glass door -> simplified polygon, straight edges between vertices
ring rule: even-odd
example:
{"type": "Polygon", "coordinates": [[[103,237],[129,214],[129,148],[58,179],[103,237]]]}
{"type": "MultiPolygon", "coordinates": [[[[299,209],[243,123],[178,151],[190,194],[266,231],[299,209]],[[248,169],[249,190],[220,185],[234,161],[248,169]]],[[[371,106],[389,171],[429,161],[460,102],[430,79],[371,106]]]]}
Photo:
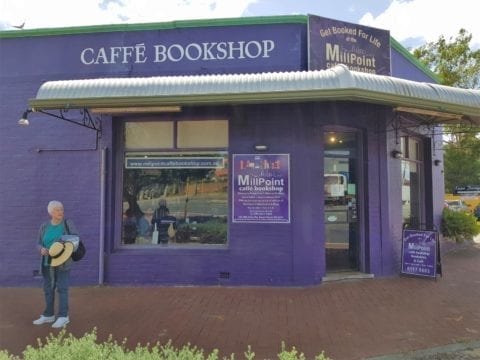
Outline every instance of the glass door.
{"type": "Polygon", "coordinates": [[[358,204],[357,191],[358,187],[357,142],[357,134],[352,132],[327,132],[324,138],[324,211],[325,235],[326,261],[327,272],[336,271],[355,271],[359,269],[359,246],[358,215],[357,208],[358,204]]]}
{"type": "Polygon", "coordinates": [[[422,142],[418,139],[406,136],[401,136],[401,150],[405,157],[401,160],[402,184],[402,210],[403,224],[413,228],[418,228],[425,223],[424,206],[425,202],[424,198],[425,196],[424,185],[425,181],[424,176],[424,158],[422,142]]]}

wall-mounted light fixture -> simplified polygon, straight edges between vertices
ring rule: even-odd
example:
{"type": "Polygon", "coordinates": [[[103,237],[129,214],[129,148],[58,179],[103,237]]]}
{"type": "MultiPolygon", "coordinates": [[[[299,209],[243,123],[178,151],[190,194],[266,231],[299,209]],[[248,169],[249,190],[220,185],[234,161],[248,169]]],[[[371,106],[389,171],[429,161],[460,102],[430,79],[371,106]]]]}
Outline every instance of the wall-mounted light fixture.
{"type": "Polygon", "coordinates": [[[434,165],[437,166],[439,166],[441,164],[441,160],[437,159],[434,160],[434,165]]]}
{"type": "Polygon", "coordinates": [[[397,150],[393,150],[391,153],[392,157],[396,159],[402,159],[403,157],[403,153],[401,151],[397,150]]]}
{"type": "Polygon", "coordinates": [[[268,150],[268,146],[267,145],[263,145],[259,144],[257,145],[255,145],[254,148],[256,151],[266,151],[268,150]]]}
{"type": "Polygon", "coordinates": [[[18,122],[19,125],[23,126],[27,126],[29,125],[28,114],[33,111],[31,110],[25,110],[23,114],[19,121],[18,122]]]}
{"type": "Polygon", "coordinates": [[[101,130],[101,122],[97,119],[93,119],[88,110],[89,109],[80,109],[80,114],[83,118],[79,119],[66,118],[65,114],[68,110],[59,109],[59,114],[49,112],[42,110],[28,109],[23,112],[23,114],[19,121],[18,119],[18,124],[22,126],[29,126],[28,114],[32,112],[36,112],[56,118],[73,124],[87,128],[93,130],[97,132],[97,137],[101,130]]]}

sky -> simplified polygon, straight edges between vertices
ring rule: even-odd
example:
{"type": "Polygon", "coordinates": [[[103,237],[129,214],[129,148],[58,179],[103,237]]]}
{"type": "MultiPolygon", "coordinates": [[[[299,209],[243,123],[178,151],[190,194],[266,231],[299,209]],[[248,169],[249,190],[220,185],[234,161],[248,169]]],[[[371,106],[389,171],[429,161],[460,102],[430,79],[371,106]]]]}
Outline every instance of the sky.
{"type": "Polygon", "coordinates": [[[429,42],[436,42],[441,35],[447,40],[455,38],[462,27],[474,36],[471,43],[472,48],[480,48],[480,25],[477,8],[478,0],[0,0],[0,30],[23,31],[17,27],[31,29],[130,23],[148,23],[181,20],[284,15],[311,14],[343,21],[389,30],[391,35],[405,47],[411,49],[429,42]]]}

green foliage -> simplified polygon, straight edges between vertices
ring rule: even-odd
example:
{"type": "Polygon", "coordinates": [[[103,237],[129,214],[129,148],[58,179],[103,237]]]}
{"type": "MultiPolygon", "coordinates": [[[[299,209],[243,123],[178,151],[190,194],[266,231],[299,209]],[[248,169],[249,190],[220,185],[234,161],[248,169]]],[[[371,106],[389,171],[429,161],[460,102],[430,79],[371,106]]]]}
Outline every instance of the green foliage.
{"type": "Polygon", "coordinates": [[[196,242],[206,244],[225,244],[227,237],[227,223],[225,218],[212,218],[208,221],[188,224],[184,223],[180,224],[177,229],[176,238],[176,243],[191,243],[196,242]]]}
{"type": "Polygon", "coordinates": [[[0,350],[0,360],[19,360],[19,358],[14,356],[14,355],[9,354],[8,352],[4,350],[0,350]]]}
{"type": "Polygon", "coordinates": [[[472,89],[480,87],[480,49],[476,50],[470,50],[470,43],[473,37],[464,29],[460,29],[458,36],[454,39],[449,39],[449,42],[442,36],[435,42],[428,43],[414,50],[413,55],[419,59],[441,77],[443,85],[453,86],[472,89]]]}
{"type": "Polygon", "coordinates": [[[253,360],[255,357],[255,353],[251,350],[251,346],[249,345],[248,344],[248,348],[246,352],[244,352],[245,358],[248,360],[253,360]]]}
{"type": "MultiPolygon", "coordinates": [[[[139,343],[134,350],[129,350],[126,346],[126,339],[121,343],[116,342],[110,335],[107,341],[100,343],[97,342],[96,328],[79,339],[74,337],[71,333],[67,335],[64,328],[56,335],[51,334],[43,341],[38,338],[38,347],[28,346],[23,352],[22,357],[18,357],[11,355],[5,351],[0,351],[0,360],[77,360],[94,359],[103,360],[103,359],[114,360],[219,360],[219,352],[216,348],[209,354],[205,354],[203,350],[189,344],[179,348],[175,348],[169,340],[164,346],[159,344],[142,346],[139,343]]],[[[285,350],[285,345],[282,341],[282,351],[278,355],[279,360],[305,360],[304,354],[297,351],[294,346],[290,351],[285,350]]],[[[244,354],[246,360],[252,360],[256,357],[249,344],[248,349],[244,354]]],[[[316,360],[330,360],[322,352],[315,357],[316,360]]],[[[232,353],[229,358],[224,357],[223,360],[234,360],[236,357],[232,353]]]]}
{"type": "MultiPolygon", "coordinates": [[[[413,55],[428,66],[431,70],[441,77],[443,85],[472,89],[480,88],[480,49],[472,50],[469,46],[473,36],[464,29],[460,29],[457,37],[448,41],[442,36],[435,42],[428,43],[414,50],[413,55]]],[[[445,174],[445,184],[446,192],[451,193],[456,186],[475,185],[480,183],[480,136],[480,128],[465,124],[445,125],[444,131],[449,134],[448,143],[445,147],[445,160],[444,164],[445,174]]]]}
{"type": "MultiPolygon", "coordinates": [[[[279,360],[305,360],[306,358],[304,354],[305,353],[299,352],[294,346],[290,349],[292,350],[287,350],[285,344],[282,340],[281,347],[281,351],[278,355],[279,360]]],[[[323,350],[321,353],[315,356],[315,360],[329,360],[331,359],[325,356],[323,350]]]]}
{"type": "Polygon", "coordinates": [[[278,355],[279,360],[304,360],[306,359],[304,354],[300,352],[299,353],[293,345],[292,349],[290,351],[286,350],[286,347],[284,342],[282,340],[281,347],[281,351],[278,355]]]}
{"type": "Polygon", "coordinates": [[[224,244],[226,240],[227,236],[227,226],[226,222],[213,219],[213,220],[203,223],[197,224],[197,230],[202,243],[213,244],[224,244]]]}
{"type": "Polygon", "coordinates": [[[465,212],[453,211],[447,208],[443,210],[441,230],[443,235],[449,238],[453,239],[457,242],[461,242],[465,240],[472,240],[475,235],[480,234],[480,223],[478,223],[475,217],[471,213],[465,212]]]}
{"type": "Polygon", "coordinates": [[[467,136],[465,133],[464,136],[458,137],[455,141],[444,146],[445,153],[444,157],[445,177],[445,191],[448,193],[453,193],[455,186],[463,186],[480,184],[480,139],[478,139],[474,136],[467,136]]]}

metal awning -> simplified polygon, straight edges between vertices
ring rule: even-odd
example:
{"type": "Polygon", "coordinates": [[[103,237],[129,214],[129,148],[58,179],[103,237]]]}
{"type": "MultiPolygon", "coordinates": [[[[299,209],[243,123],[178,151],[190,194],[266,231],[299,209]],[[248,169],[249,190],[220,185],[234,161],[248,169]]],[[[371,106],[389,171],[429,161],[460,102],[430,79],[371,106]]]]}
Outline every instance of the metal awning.
{"type": "Polygon", "coordinates": [[[351,71],[344,65],[338,65],[328,70],[295,72],[185,76],[175,76],[132,78],[110,78],[79,80],[49,81],[41,85],[35,98],[29,100],[29,105],[35,110],[88,108],[87,109],[172,106],[212,105],[343,100],[366,102],[391,106],[402,111],[430,115],[444,120],[461,119],[480,126],[480,90],[471,90],[413,81],[397,78],[351,71]]]}

